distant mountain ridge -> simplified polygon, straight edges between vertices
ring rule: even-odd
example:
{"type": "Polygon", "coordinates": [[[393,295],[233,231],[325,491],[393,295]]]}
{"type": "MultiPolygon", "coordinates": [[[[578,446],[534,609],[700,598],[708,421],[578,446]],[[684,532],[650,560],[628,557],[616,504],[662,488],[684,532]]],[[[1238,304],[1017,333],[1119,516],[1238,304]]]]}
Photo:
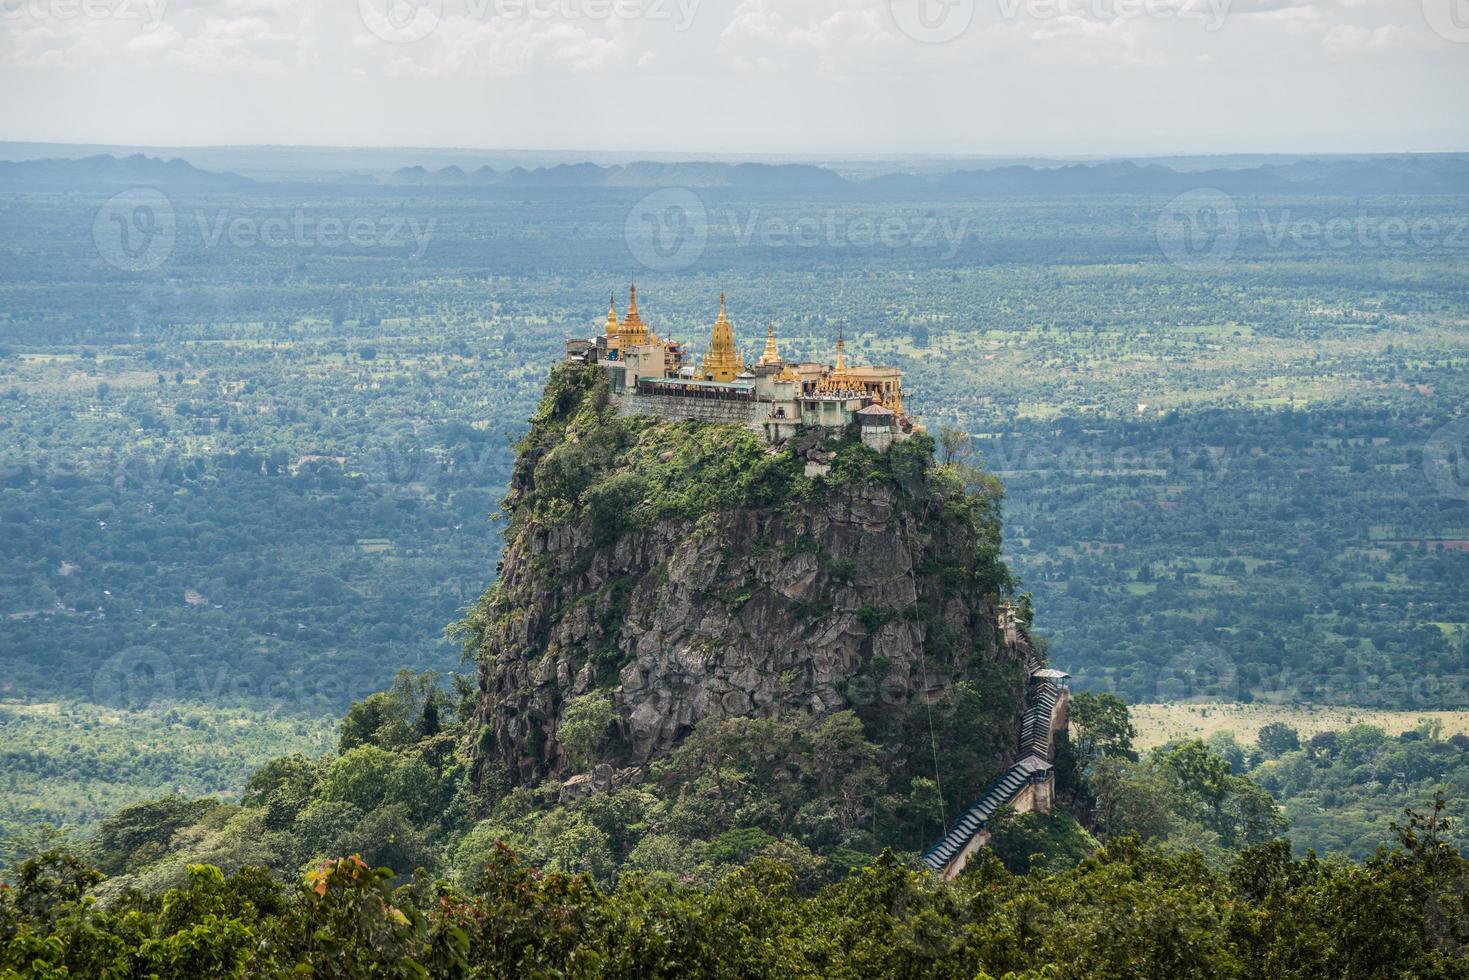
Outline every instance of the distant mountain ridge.
{"type": "Polygon", "coordinates": [[[140,187],[168,187],[184,189],[225,189],[252,186],[256,181],[236,174],[202,170],[179,158],[168,160],[137,154],[121,158],[106,154],[76,159],[44,159],[13,162],[0,161],[0,188],[65,190],[140,187]]]}
{"type": "Polygon", "coordinates": [[[669,187],[766,189],[788,191],[844,191],[859,186],[826,168],[803,164],[734,164],[710,162],[667,163],[641,161],[625,165],[603,166],[591,163],[568,164],[532,169],[518,167],[498,172],[487,166],[468,172],[454,165],[433,172],[421,166],[400,168],[389,180],[392,185],[432,187],[497,186],[525,188],[664,188],[669,187]]]}
{"type": "Polygon", "coordinates": [[[954,172],[929,184],[947,198],[1014,194],[1179,193],[1206,186],[1241,194],[1469,194],[1469,161],[1461,158],[1430,158],[1402,157],[1371,161],[1302,161],[1286,165],[1268,164],[1253,168],[1181,172],[1155,164],[1142,165],[1128,161],[1044,169],[1018,167],[954,172]]]}
{"type": "MultiPolygon", "coordinates": [[[[469,171],[455,164],[435,170],[418,165],[400,168],[384,179],[360,172],[334,182],[351,188],[500,189],[533,192],[577,190],[651,190],[667,188],[889,200],[960,200],[1021,196],[1145,195],[1176,194],[1207,187],[1238,195],[1469,195],[1469,155],[1415,155],[1366,159],[1303,160],[1245,168],[1180,171],[1160,164],[1126,160],[1047,167],[1021,165],[952,171],[938,176],[898,172],[867,179],[853,179],[816,164],[641,161],[607,166],[588,162],[535,168],[494,169],[487,165],[469,171]]],[[[123,157],[101,154],[78,159],[43,159],[0,163],[0,190],[89,190],[136,187],[208,190],[266,187],[291,181],[258,181],[234,173],[203,170],[180,158],[165,160],[140,154],[123,157]]]]}
{"type": "Polygon", "coordinates": [[[427,187],[497,186],[530,189],[579,188],[669,188],[753,190],[850,196],[961,199],[1024,195],[1175,194],[1206,186],[1238,194],[1469,194],[1469,159],[1458,157],[1395,157],[1369,161],[1304,161],[1251,168],[1182,172],[1159,165],[1125,161],[1046,168],[1022,166],[956,171],[934,178],[900,172],[857,182],[815,165],[695,162],[681,163],[642,162],[606,167],[589,163],[497,172],[486,166],[468,174],[456,166],[433,171],[420,167],[402,168],[391,177],[392,185],[427,187]]]}

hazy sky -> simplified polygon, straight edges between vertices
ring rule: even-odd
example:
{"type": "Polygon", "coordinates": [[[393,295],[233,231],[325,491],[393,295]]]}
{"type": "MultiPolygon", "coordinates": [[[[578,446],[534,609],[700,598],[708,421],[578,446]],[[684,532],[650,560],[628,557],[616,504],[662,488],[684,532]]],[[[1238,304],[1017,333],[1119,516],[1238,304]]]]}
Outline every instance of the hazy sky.
{"type": "Polygon", "coordinates": [[[1469,0],[0,0],[0,139],[172,145],[251,143],[804,153],[914,152],[1091,154],[1250,151],[1469,150],[1469,0]]]}

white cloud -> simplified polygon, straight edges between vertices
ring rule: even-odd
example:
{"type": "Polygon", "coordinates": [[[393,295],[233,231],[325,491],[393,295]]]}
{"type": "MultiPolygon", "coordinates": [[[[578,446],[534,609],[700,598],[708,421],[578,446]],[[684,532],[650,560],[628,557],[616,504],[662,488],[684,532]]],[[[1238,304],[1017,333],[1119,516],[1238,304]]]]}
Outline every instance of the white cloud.
{"type": "Polygon", "coordinates": [[[545,71],[585,74],[638,64],[650,65],[654,53],[637,49],[636,30],[612,18],[605,21],[574,21],[536,18],[456,16],[446,17],[429,37],[414,44],[391,45],[369,36],[357,36],[352,44],[360,59],[393,75],[426,78],[510,78],[545,71]]]}
{"type": "Polygon", "coordinates": [[[1322,42],[1329,53],[1339,56],[1358,54],[1371,54],[1424,46],[1421,38],[1399,25],[1389,24],[1370,29],[1354,25],[1337,25],[1328,30],[1322,42]]]}
{"type": "Polygon", "coordinates": [[[915,51],[917,44],[897,31],[887,0],[741,0],[719,38],[718,51],[725,63],[736,70],[770,73],[802,69],[842,74],[887,71],[902,67],[918,53],[925,53],[937,62],[944,60],[942,46],[932,46],[925,52],[915,51]]]}
{"type": "Polygon", "coordinates": [[[310,42],[310,28],[316,0],[293,4],[280,0],[220,0],[178,9],[163,0],[139,1],[105,7],[109,16],[59,16],[55,5],[37,1],[20,7],[21,17],[7,18],[5,35],[0,35],[0,64],[21,67],[178,67],[209,73],[236,71],[278,75],[301,61],[301,53],[310,42]]]}
{"type": "MultiPolygon", "coordinates": [[[[727,150],[873,145],[941,151],[1051,148],[1236,147],[1237,134],[1262,133],[1287,149],[1349,144],[1361,134],[1381,134],[1384,145],[1406,145],[1415,127],[1433,126],[1432,145],[1451,147],[1468,131],[1453,98],[1469,84],[1467,49],[1432,35],[1417,0],[1229,0],[1223,26],[1182,16],[1181,0],[1148,7],[1125,0],[976,0],[974,21],[947,43],[922,43],[901,33],[888,0],[614,0],[669,11],[669,18],[589,14],[591,0],[525,0],[551,15],[506,15],[495,0],[448,0],[436,31],[414,43],[390,43],[368,32],[355,0],[168,0],[161,23],[4,16],[18,0],[0,0],[0,90],[24,94],[0,101],[0,126],[17,138],[70,133],[79,140],[172,132],[177,142],[252,141],[605,145],[629,138],[727,150]],[[625,105],[665,115],[633,135],[609,121],[625,105]]],[[[1190,11],[1212,12],[1211,0],[1188,0],[1190,11]]]]}

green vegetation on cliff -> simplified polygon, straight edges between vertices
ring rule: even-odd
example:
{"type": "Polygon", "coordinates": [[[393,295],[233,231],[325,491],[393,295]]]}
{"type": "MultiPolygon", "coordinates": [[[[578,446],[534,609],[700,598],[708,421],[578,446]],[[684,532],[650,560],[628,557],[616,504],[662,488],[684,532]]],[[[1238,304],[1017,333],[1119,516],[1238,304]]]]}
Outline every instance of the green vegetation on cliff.
{"type": "MultiPolygon", "coordinates": [[[[947,483],[959,479],[958,470],[933,466],[933,441],[923,433],[882,453],[866,448],[850,434],[843,437],[797,439],[778,449],[770,448],[760,434],[744,426],[621,415],[612,403],[607,373],[598,367],[562,363],[554,366],[527,435],[517,445],[519,455],[507,504],[512,536],[530,519],[549,524],[582,512],[598,523],[628,530],[662,518],[689,519],[739,506],[773,506],[810,499],[825,488],[860,482],[885,482],[900,486],[917,499],[929,480],[947,483]],[[818,441],[834,455],[829,476],[805,477],[797,446],[811,447],[818,441]]],[[[990,479],[966,499],[976,507],[969,515],[974,529],[993,539],[998,562],[998,483],[990,479]]]]}
{"type": "MultiPolygon", "coordinates": [[[[476,718],[475,790],[490,815],[508,790],[554,780],[628,793],[633,803],[684,741],[753,718],[781,726],[785,740],[818,739],[846,714],[874,769],[847,813],[767,814],[787,806],[779,793],[713,832],[674,834],[687,867],[690,847],[728,830],[792,842],[821,854],[875,854],[885,845],[919,850],[943,831],[943,815],[963,808],[1014,759],[1024,684],[1021,654],[1002,643],[995,620],[1011,582],[1001,558],[1000,487],[993,478],[957,463],[936,462],[933,440],[921,432],[879,453],[849,432],[806,431],[776,448],[745,426],[621,415],[602,369],[561,363],[554,368],[519,455],[506,505],[510,520],[500,577],[459,626],[469,656],[479,661],[484,699],[476,718]]],[[[526,811],[498,815],[499,826],[527,841],[514,821],[539,829],[526,811]]],[[[756,773],[781,760],[751,756],[739,764],[756,773]]],[[[804,775],[812,768],[796,750],[783,764],[804,775]]]]}

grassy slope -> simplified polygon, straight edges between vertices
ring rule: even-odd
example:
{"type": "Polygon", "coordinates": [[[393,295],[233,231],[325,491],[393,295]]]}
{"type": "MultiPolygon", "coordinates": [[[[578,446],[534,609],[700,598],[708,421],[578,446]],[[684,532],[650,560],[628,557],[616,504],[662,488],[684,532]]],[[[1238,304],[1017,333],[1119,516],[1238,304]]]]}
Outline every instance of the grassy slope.
{"type": "Polygon", "coordinates": [[[132,712],[85,702],[11,703],[0,704],[0,809],[0,835],[43,822],[84,828],[120,807],[140,800],[172,795],[187,797],[217,796],[226,800],[236,796],[253,770],[271,758],[295,752],[317,755],[333,747],[336,719],[287,716],[194,703],[162,704],[132,712]]]}
{"type": "Polygon", "coordinates": [[[1296,728],[1303,740],[1321,731],[1342,731],[1359,724],[1378,726],[1391,736],[1416,729],[1424,719],[1435,719],[1443,722],[1442,738],[1469,731],[1469,711],[1394,711],[1348,707],[1179,702],[1175,703],[1133,705],[1131,714],[1138,732],[1137,744],[1143,748],[1154,748],[1172,740],[1190,738],[1207,739],[1215,733],[1231,732],[1241,744],[1254,745],[1260,727],[1273,722],[1282,722],[1296,728]]]}

